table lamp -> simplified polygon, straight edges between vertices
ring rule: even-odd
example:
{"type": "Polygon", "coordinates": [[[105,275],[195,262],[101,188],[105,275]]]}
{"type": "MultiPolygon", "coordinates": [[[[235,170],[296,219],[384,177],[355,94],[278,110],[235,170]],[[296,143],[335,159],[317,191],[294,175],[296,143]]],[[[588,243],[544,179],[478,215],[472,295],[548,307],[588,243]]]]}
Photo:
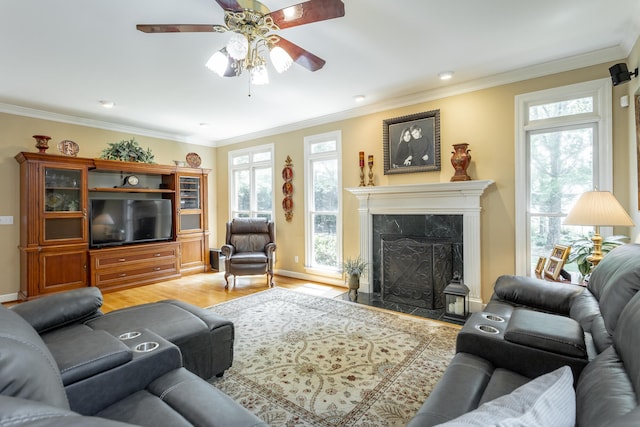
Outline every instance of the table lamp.
{"type": "Polygon", "coordinates": [[[600,226],[634,226],[633,221],[612,193],[608,191],[596,191],[583,193],[564,220],[564,225],[595,226],[595,231],[591,239],[593,242],[593,250],[591,255],[586,259],[592,263],[594,269],[603,257],[601,249],[603,239],[600,235],[599,230],[600,226]]]}

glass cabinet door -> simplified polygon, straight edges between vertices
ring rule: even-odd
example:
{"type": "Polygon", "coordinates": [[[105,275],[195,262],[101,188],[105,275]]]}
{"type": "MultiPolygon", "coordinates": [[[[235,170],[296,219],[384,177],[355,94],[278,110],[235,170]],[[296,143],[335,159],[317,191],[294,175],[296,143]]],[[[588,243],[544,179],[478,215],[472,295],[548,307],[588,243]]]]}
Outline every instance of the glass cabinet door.
{"type": "Polygon", "coordinates": [[[202,224],[201,188],[201,177],[185,176],[179,176],[179,199],[180,203],[179,218],[179,232],[202,230],[202,224]]]}
{"type": "Polygon", "coordinates": [[[57,167],[50,167],[44,166],[44,186],[42,206],[44,211],[43,219],[44,223],[43,229],[44,233],[43,237],[45,241],[70,239],[77,240],[85,240],[85,223],[86,209],[84,199],[83,183],[85,178],[84,169],[69,169],[57,167]]]}

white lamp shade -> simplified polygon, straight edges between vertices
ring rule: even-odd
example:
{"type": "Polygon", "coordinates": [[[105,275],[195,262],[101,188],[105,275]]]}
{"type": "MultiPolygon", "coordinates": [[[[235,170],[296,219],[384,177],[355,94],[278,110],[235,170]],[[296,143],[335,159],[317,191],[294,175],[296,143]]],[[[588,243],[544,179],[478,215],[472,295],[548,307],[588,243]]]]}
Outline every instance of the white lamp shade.
{"type": "Polygon", "coordinates": [[[227,51],[229,55],[233,58],[237,60],[242,60],[247,56],[249,45],[248,41],[246,37],[238,33],[234,33],[229,40],[226,46],[227,51]]]}
{"type": "Polygon", "coordinates": [[[287,70],[292,65],[293,61],[291,57],[285,50],[278,46],[276,46],[270,50],[270,57],[273,65],[277,72],[281,73],[287,70]]]}
{"type": "Polygon", "coordinates": [[[265,65],[260,65],[251,69],[250,74],[250,83],[254,85],[264,85],[269,83],[268,73],[265,65]]]}
{"type": "Polygon", "coordinates": [[[607,191],[593,191],[582,194],[563,222],[566,225],[601,226],[634,226],[633,221],[611,192],[607,191]]]}
{"type": "Polygon", "coordinates": [[[213,71],[222,78],[224,76],[228,66],[229,62],[229,58],[225,54],[220,51],[216,51],[212,56],[206,63],[206,67],[213,71]]]}

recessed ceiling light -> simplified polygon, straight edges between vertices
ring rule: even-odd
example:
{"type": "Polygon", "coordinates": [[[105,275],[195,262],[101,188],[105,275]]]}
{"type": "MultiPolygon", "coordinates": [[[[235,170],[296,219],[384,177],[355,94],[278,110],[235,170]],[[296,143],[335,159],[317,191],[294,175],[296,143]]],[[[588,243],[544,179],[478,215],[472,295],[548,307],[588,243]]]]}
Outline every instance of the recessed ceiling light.
{"type": "Polygon", "coordinates": [[[205,128],[209,127],[209,123],[204,122],[200,122],[202,123],[199,123],[199,127],[204,128],[205,128]]]}
{"type": "Polygon", "coordinates": [[[355,102],[363,102],[365,98],[365,96],[363,95],[358,95],[354,97],[355,102]]]}
{"type": "Polygon", "coordinates": [[[102,100],[98,102],[105,108],[113,108],[115,105],[114,101],[102,100]]]}
{"type": "Polygon", "coordinates": [[[444,72],[440,72],[438,75],[441,80],[448,80],[452,78],[454,73],[453,71],[442,71],[444,72]]]}

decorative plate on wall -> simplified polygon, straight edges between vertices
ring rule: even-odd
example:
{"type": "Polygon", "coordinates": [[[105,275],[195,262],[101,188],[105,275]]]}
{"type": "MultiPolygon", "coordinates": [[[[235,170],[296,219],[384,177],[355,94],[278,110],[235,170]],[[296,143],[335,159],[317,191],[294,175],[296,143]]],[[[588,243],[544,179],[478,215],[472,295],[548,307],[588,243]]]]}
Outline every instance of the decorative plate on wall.
{"type": "Polygon", "coordinates": [[[79,146],[76,142],[69,140],[62,140],[64,141],[60,141],[57,145],[58,150],[63,154],[67,156],[77,156],[77,155],[79,151],[79,146]]]}
{"type": "Polygon", "coordinates": [[[191,152],[186,155],[186,161],[189,166],[193,168],[198,168],[201,164],[201,159],[199,155],[197,153],[191,152]]]}

